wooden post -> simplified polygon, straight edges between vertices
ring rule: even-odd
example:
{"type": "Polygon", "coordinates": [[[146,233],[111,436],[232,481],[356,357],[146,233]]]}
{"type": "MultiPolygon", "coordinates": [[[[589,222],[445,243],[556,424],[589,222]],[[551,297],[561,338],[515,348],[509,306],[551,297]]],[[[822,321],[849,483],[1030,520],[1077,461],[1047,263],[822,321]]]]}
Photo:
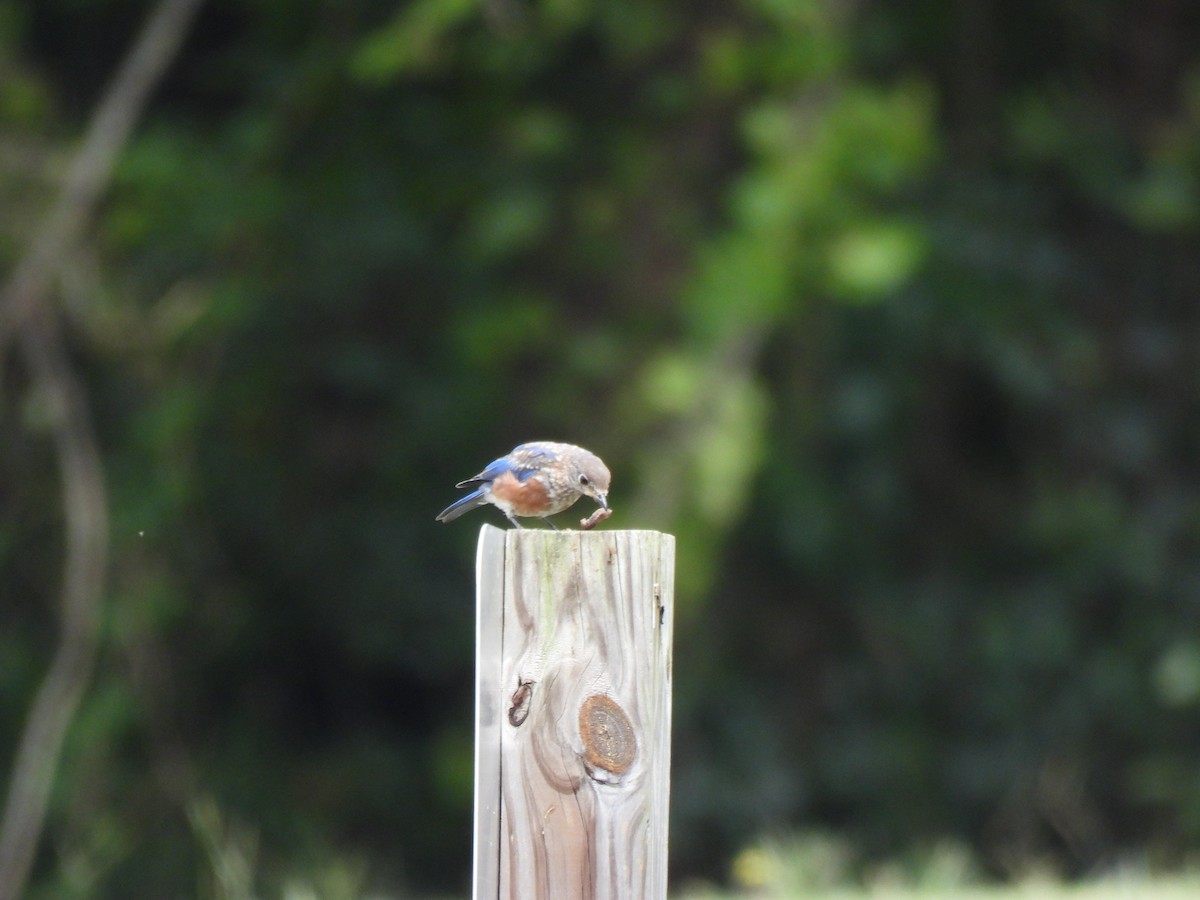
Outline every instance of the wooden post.
{"type": "Polygon", "coordinates": [[[502,530],[484,525],[478,543],[474,878],[474,900],[662,900],[666,897],[674,563],[674,537],[651,531],[596,531],[502,530]]]}

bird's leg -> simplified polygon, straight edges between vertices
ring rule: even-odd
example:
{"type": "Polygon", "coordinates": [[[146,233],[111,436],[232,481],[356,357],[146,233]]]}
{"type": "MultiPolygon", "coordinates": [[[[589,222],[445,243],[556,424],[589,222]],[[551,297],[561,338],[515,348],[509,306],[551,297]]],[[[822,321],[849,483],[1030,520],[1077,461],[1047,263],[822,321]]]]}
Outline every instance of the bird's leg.
{"type": "Polygon", "coordinates": [[[524,526],[517,520],[513,514],[506,512],[504,513],[512,525],[519,529],[523,529],[524,526]]]}
{"type": "Polygon", "coordinates": [[[555,524],[547,517],[543,517],[543,521],[550,525],[551,529],[557,531],[559,530],[555,524]]]}

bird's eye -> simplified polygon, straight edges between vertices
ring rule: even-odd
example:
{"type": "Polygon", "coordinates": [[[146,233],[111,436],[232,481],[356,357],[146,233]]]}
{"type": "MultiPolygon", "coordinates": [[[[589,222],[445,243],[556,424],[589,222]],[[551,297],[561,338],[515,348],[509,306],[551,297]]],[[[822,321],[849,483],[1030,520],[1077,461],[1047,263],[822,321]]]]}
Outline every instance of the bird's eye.
{"type": "Polygon", "coordinates": [[[579,474],[579,483],[584,486],[586,486],[590,483],[588,477],[584,474],[579,474]]]}

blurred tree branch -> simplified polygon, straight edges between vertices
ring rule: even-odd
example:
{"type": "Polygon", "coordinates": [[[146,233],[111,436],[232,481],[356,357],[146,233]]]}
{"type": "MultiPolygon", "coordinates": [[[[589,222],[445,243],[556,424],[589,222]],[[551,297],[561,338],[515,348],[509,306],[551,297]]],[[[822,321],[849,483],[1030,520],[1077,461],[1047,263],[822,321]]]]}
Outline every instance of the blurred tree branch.
{"type": "Polygon", "coordinates": [[[48,673],[35,698],[15,758],[0,827],[0,900],[15,900],[23,891],[41,834],[50,792],[65,736],[86,688],[99,645],[100,606],[108,557],[108,511],[103,468],[82,385],[71,368],[61,328],[49,301],[52,286],[111,179],[112,170],[151,92],[177,52],[202,0],[162,0],[151,15],[101,100],[57,200],[34,233],[27,250],[0,293],[0,352],[13,340],[20,342],[35,387],[47,407],[61,473],[66,536],[60,616],[60,642],[48,673]]]}

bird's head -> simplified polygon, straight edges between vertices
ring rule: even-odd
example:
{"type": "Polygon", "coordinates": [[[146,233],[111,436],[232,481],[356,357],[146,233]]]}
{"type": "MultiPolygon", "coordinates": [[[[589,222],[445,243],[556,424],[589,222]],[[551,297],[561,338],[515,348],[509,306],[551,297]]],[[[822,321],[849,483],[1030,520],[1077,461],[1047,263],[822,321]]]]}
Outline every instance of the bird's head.
{"type": "Polygon", "coordinates": [[[581,494],[591,498],[603,508],[608,509],[607,496],[610,487],[611,475],[603,461],[590,452],[585,451],[575,460],[574,473],[575,486],[581,494]]]}

